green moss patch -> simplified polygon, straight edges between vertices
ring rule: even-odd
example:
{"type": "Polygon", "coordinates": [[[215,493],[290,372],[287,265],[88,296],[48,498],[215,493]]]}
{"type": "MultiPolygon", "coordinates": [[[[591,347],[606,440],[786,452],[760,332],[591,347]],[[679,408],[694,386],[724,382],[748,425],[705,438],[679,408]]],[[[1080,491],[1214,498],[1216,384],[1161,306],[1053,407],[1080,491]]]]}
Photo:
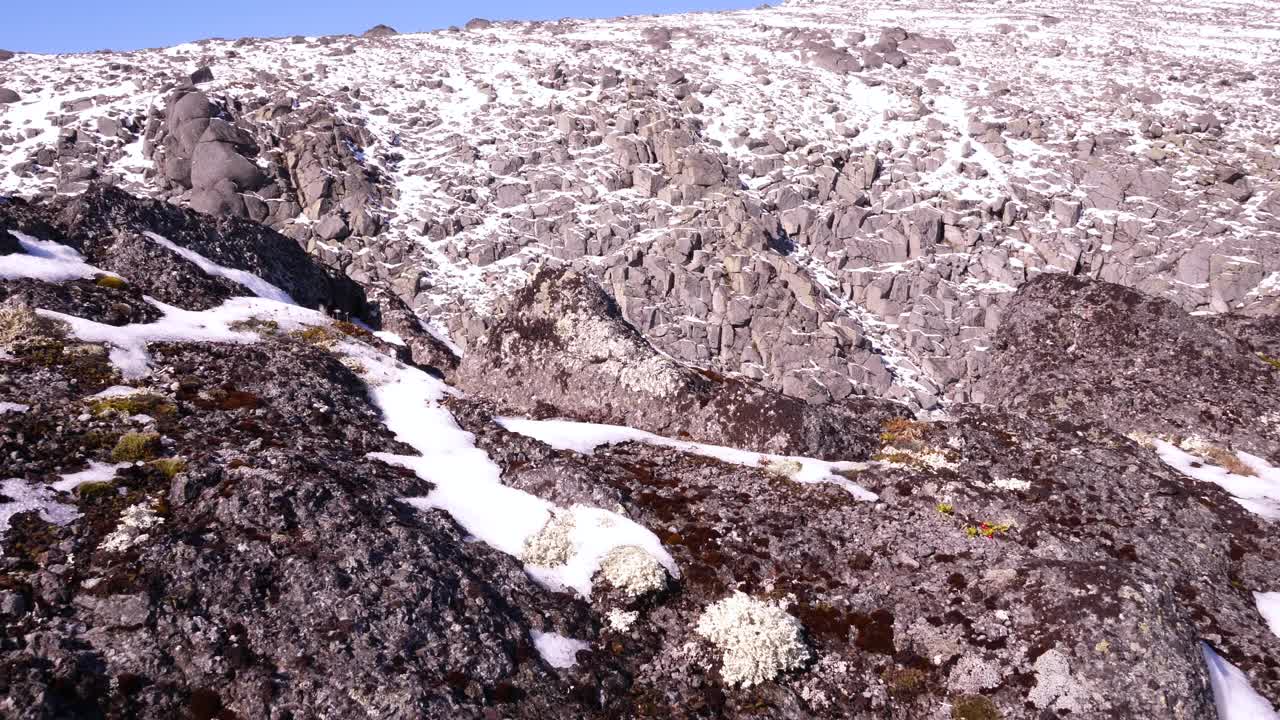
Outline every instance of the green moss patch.
{"type": "Polygon", "coordinates": [[[132,462],[153,459],[161,450],[160,437],[159,433],[150,433],[130,432],[120,437],[112,452],[111,459],[116,462],[132,462]]]}
{"type": "Polygon", "coordinates": [[[91,404],[91,411],[96,415],[104,415],[115,412],[130,415],[137,415],[141,414],[156,417],[171,415],[176,411],[176,407],[161,396],[144,392],[96,399],[91,404]]]}

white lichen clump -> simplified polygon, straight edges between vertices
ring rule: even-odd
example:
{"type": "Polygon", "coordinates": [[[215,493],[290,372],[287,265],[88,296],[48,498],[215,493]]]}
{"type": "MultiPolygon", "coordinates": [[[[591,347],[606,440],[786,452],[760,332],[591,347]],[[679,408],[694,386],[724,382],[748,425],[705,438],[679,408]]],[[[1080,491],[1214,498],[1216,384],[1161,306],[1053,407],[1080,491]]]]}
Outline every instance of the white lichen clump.
{"type": "Polygon", "coordinates": [[[120,523],[114,531],[106,537],[100,545],[100,549],[109,552],[123,552],[133,547],[146,542],[149,537],[149,530],[163,524],[164,520],[155,513],[153,506],[149,503],[139,503],[124,510],[121,514],[120,523]]]}
{"type": "Polygon", "coordinates": [[[956,469],[960,464],[952,460],[943,452],[930,448],[900,448],[893,445],[886,445],[880,451],[879,458],[885,458],[881,461],[894,465],[914,465],[937,470],[944,469],[956,469]]]}
{"type": "Polygon", "coordinates": [[[992,480],[991,486],[995,488],[1013,491],[1021,491],[1029,489],[1031,485],[1029,481],[1013,478],[1003,478],[997,477],[992,480]]]}
{"type": "Polygon", "coordinates": [[[543,567],[557,567],[567,564],[573,554],[572,534],[575,524],[573,516],[567,513],[553,515],[538,533],[526,539],[521,555],[521,560],[528,565],[543,567]]]}
{"type": "Polygon", "coordinates": [[[782,606],[753,598],[741,592],[736,593],[707,607],[698,621],[696,632],[714,644],[722,653],[722,676],[728,684],[748,687],[773,679],[781,672],[797,668],[811,656],[802,638],[802,626],[797,619],[785,612],[782,606]]]}
{"type": "Polygon", "coordinates": [[[609,611],[605,617],[610,628],[618,632],[627,632],[637,620],[639,616],[638,611],[624,611],[616,608],[609,611]]]}
{"type": "Polygon", "coordinates": [[[666,571],[656,559],[645,550],[635,545],[627,545],[614,548],[607,553],[601,562],[600,569],[605,578],[609,583],[632,599],[637,599],[649,593],[662,590],[666,584],[666,571]]]}
{"type": "Polygon", "coordinates": [[[765,472],[771,476],[783,479],[788,479],[792,478],[801,472],[803,468],[802,464],[798,461],[786,459],[773,459],[764,464],[763,468],[765,472]]]}

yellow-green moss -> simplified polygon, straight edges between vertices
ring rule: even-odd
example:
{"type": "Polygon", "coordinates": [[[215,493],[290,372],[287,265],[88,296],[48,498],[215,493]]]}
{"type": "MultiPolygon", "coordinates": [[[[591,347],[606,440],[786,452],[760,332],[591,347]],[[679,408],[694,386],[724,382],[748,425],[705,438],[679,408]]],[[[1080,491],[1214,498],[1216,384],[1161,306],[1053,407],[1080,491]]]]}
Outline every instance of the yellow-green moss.
{"type": "Polygon", "coordinates": [[[277,334],[280,330],[279,323],[273,320],[265,320],[255,317],[244,320],[235,321],[229,325],[230,329],[242,332],[254,332],[264,335],[277,334]]]}
{"type": "Polygon", "coordinates": [[[375,336],[370,332],[353,323],[345,321],[334,321],[333,328],[347,335],[363,341],[371,341],[375,336]]]}
{"type": "Polygon", "coordinates": [[[965,532],[967,536],[971,538],[982,537],[990,539],[1008,533],[1012,526],[1009,524],[995,524],[987,522],[983,522],[976,526],[971,525],[965,527],[965,532]]]}
{"type": "Polygon", "coordinates": [[[114,462],[131,462],[153,459],[160,450],[160,435],[156,433],[129,432],[119,438],[111,456],[114,462]]]}
{"type": "Polygon", "coordinates": [[[893,418],[882,423],[881,442],[887,445],[896,444],[911,444],[921,442],[928,424],[904,418],[893,418]]]}
{"type": "Polygon", "coordinates": [[[308,326],[308,327],[296,330],[289,333],[290,337],[305,343],[325,348],[329,348],[333,346],[337,339],[334,335],[328,328],[321,326],[308,326]]]}
{"type": "Polygon", "coordinates": [[[922,671],[915,668],[890,668],[883,673],[882,680],[886,683],[889,694],[897,699],[908,700],[914,698],[925,692],[928,676],[922,671]]]}
{"type": "Polygon", "coordinates": [[[953,720],[1001,720],[1002,714],[996,705],[988,698],[978,695],[967,695],[956,699],[953,703],[951,716],[953,720]]]}
{"type": "Polygon", "coordinates": [[[60,321],[38,315],[28,307],[20,305],[0,308],[0,346],[35,342],[41,340],[60,340],[66,337],[66,324],[60,321]]]}
{"type": "Polygon", "coordinates": [[[83,501],[95,502],[100,499],[107,497],[115,493],[115,488],[112,482],[108,481],[103,481],[99,482],[90,482],[84,483],[76,487],[75,492],[78,497],[83,501]]]}
{"type": "Polygon", "coordinates": [[[102,274],[95,278],[95,284],[101,287],[117,290],[125,288],[128,283],[123,278],[113,275],[102,274]]]}
{"type": "Polygon", "coordinates": [[[1273,369],[1280,370],[1280,358],[1273,357],[1263,353],[1259,353],[1259,358],[1263,361],[1272,366],[1273,369]]]}
{"type": "Polygon", "coordinates": [[[113,412],[117,412],[129,415],[143,414],[158,417],[172,414],[176,410],[175,406],[160,396],[150,393],[142,392],[96,399],[91,403],[91,410],[96,415],[103,415],[113,412]]]}
{"type": "Polygon", "coordinates": [[[186,469],[186,461],[180,458],[166,458],[156,460],[151,462],[150,466],[156,469],[168,479],[171,479],[186,469]]]}

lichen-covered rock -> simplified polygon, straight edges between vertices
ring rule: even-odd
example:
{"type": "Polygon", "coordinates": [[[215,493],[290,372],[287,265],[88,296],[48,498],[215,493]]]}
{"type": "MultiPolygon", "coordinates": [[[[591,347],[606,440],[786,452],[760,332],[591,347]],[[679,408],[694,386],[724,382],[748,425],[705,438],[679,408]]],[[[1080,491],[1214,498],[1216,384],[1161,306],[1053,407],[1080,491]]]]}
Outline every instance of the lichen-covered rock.
{"type": "MultiPolygon", "coordinates": [[[[901,27],[879,27],[885,7],[846,0],[791,0],[771,8],[659,18],[468,23],[468,31],[226,41],[68,58],[0,52],[13,103],[0,104],[0,639],[0,717],[73,717],[710,718],[1011,720],[1077,717],[1198,720],[1216,715],[1209,672],[1232,664],[1268,704],[1280,704],[1271,593],[1280,592],[1276,497],[1266,497],[1280,460],[1274,367],[1280,362],[1280,183],[1274,149],[1274,73],[1266,53],[1222,53],[1207,65],[1190,43],[1104,43],[1116,19],[1174,39],[1186,29],[1186,7],[1043,2],[1033,14],[992,25],[987,4],[912,4],[901,27]],[[557,422],[555,447],[518,433],[511,414],[629,424],[669,438],[557,422]],[[82,256],[59,283],[22,274],[73,250],[82,256]],[[730,598],[767,604],[749,633],[730,598]],[[585,599],[547,578],[592,573],[585,599]],[[639,532],[620,546],[595,545],[618,521],[639,532]],[[581,505],[607,512],[607,522],[568,528],[581,505]],[[325,314],[240,296],[253,292],[291,299],[325,314]],[[272,309],[225,325],[226,314],[247,305],[272,309]],[[758,457],[767,450],[850,462],[758,457]]],[[[1218,3],[1196,14],[1196,29],[1220,36],[1280,22],[1275,4],[1218,3]]]]}
{"type": "Polygon", "coordinates": [[[1280,413],[1280,367],[1267,360],[1275,335],[1261,328],[1261,320],[1215,320],[1191,315],[1166,300],[1149,297],[1122,286],[1059,275],[1045,275],[1024,285],[1013,297],[1001,324],[986,385],[988,401],[1016,411],[1059,416],[1079,422],[1101,422],[1121,434],[1136,431],[1182,437],[1199,434],[1225,445],[1271,457],[1280,457],[1280,427],[1263,419],[1280,413]]]}
{"type": "Polygon", "coordinates": [[[867,398],[816,406],[765,389],[751,382],[693,370],[657,352],[621,317],[615,304],[587,277],[572,271],[547,267],[504,304],[488,333],[465,354],[456,379],[461,387],[519,413],[546,417],[561,415],[594,422],[628,425],[664,435],[765,452],[802,455],[838,460],[859,460],[870,456],[881,421],[906,413],[902,406],[867,398]]]}

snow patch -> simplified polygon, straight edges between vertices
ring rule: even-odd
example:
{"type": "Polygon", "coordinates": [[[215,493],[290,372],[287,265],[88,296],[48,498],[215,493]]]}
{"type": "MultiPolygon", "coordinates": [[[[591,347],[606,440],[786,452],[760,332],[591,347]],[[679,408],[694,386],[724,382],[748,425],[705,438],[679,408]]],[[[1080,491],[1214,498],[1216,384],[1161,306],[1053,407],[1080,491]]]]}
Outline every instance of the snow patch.
{"type": "Polygon", "coordinates": [[[554,633],[544,633],[536,631],[531,631],[531,637],[538,652],[545,662],[553,667],[563,669],[576,665],[576,652],[590,648],[590,643],[570,638],[554,633]]]}
{"type": "Polygon", "coordinates": [[[0,402],[0,415],[11,412],[16,413],[24,413],[30,409],[30,406],[25,404],[9,402],[0,402]]]}
{"type": "Polygon", "coordinates": [[[398,334],[388,331],[374,331],[372,335],[390,344],[402,347],[408,346],[398,334]]]}
{"type": "Polygon", "coordinates": [[[1280,720],[1279,716],[1267,700],[1254,690],[1245,674],[1235,666],[1220,656],[1206,643],[1201,642],[1201,648],[1208,670],[1218,716],[1220,720],[1280,720]]]}
{"type": "Polygon", "coordinates": [[[27,512],[37,512],[40,518],[47,522],[59,525],[66,525],[79,517],[80,513],[72,506],[59,502],[52,491],[47,487],[31,485],[20,479],[9,479],[0,482],[0,539],[4,536],[10,527],[11,520],[15,515],[27,512]]]}
{"type": "Polygon", "coordinates": [[[1272,466],[1262,458],[1243,452],[1236,453],[1240,461],[1255,472],[1255,476],[1236,475],[1221,467],[1208,464],[1200,458],[1162,440],[1154,439],[1153,443],[1162,461],[1183,474],[1194,479],[1219,485],[1229,493],[1236,502],[1251,512],[1269,520],[1280,520],[1280,469],[1272,466]]]}
{"type": "Polygon", "coordinates": [[[85,342],[104,343],[110,346],[110,359],[126,379],[144,378],[150,371],[150,357],[146,347],[149,342],[215,342],[247,344],[258,341],[258,335],[252,332],[233,329],[231,325],[254,318],[274,320],[284,330],[316,325],[327,325],[330,321],[319,312],[269,299],[239,297],[230,299],[221,306],[203,311],[188,311],[147,297],[147,301],[161,310],[164,316],[152,323],[134,324],[118,327],[48,310],[37,310],[38,314],[68,323],[70,334],[85,342]]]}
{"type": "Polygon", "coordinates": [[[680,451],[712,458],[728,463],[759,468],[799,466],[798,471],[790,474],[790,479],[804,483],[829,483],[838,484],[859,500],[872,501],[879,499],[877,495],[835,472],[862,469],[865,464],[852,462],[833,462],[804,457],[764,454],[751,451],[672,439],[629,427],[562,420],[534,420],[516,417],[500,417],[495,420],[509,431],[530,437],[559,450],[569,450],[583,454],[592,454],[599,446],[627,442],[638,442],[667,447],[680,451]]]}
{"type": "Polygon", "coordinates": [[[498,550],[521,558],[527,540],[541,531],[553,514],[566,515],[573,528],[568,533],[568,561],[553,567],[526,566],[526,573],[543,585],[556,590],[571,588],[583,597],[591,597],[592,578],[605,556],[615,548],[632,545],[644,549],[674,577],[680,577],[674,561],[653,532],[616,513],[579,504],[567,509],[502,483],[500,469],[483,450],[475,447],[472,434],[462,430],[440,400],[457,392],[427,373],[395,361],[363,345],[347,344],[340,349],[358,358],[365,366],[372,399],[383,413],[385,425],[402,441],[421,453],[416,457],[375,452],[372,457],[408,468],[436,487],[425,497],[407,499],[410,504],[423,510],[437,508],[448,512],[467,532],[498,550]]]}
{"type": "Polygon", "coordinates": [[[119,276],[85,263],[82,255],[73,248],[56,242],[40,240],[16,231],[10,231],[11,235],[15,236],[26,254],[0,255],[0,280],[33,279],[49,283],[57,283],[105,275],[115,277],[119,276]]]}
{"type": "Polygon", "coordinates": [[[1255,592],[1254,597],[1259,612],[1267,623],[1269,628],[1274,635],[1280,638],[1280,592],[1255,592]]]}
{"type": "Polygon", "coordinates": [[[90,461],[88,468],[81,471],[61,475],[61,479],[50,486],[61,492],[69,492],[84,484],[92,482],[108,482],[114,479],[117,470],[128,467],[129,463],[112,464],[95,461],[90,461]]]}

